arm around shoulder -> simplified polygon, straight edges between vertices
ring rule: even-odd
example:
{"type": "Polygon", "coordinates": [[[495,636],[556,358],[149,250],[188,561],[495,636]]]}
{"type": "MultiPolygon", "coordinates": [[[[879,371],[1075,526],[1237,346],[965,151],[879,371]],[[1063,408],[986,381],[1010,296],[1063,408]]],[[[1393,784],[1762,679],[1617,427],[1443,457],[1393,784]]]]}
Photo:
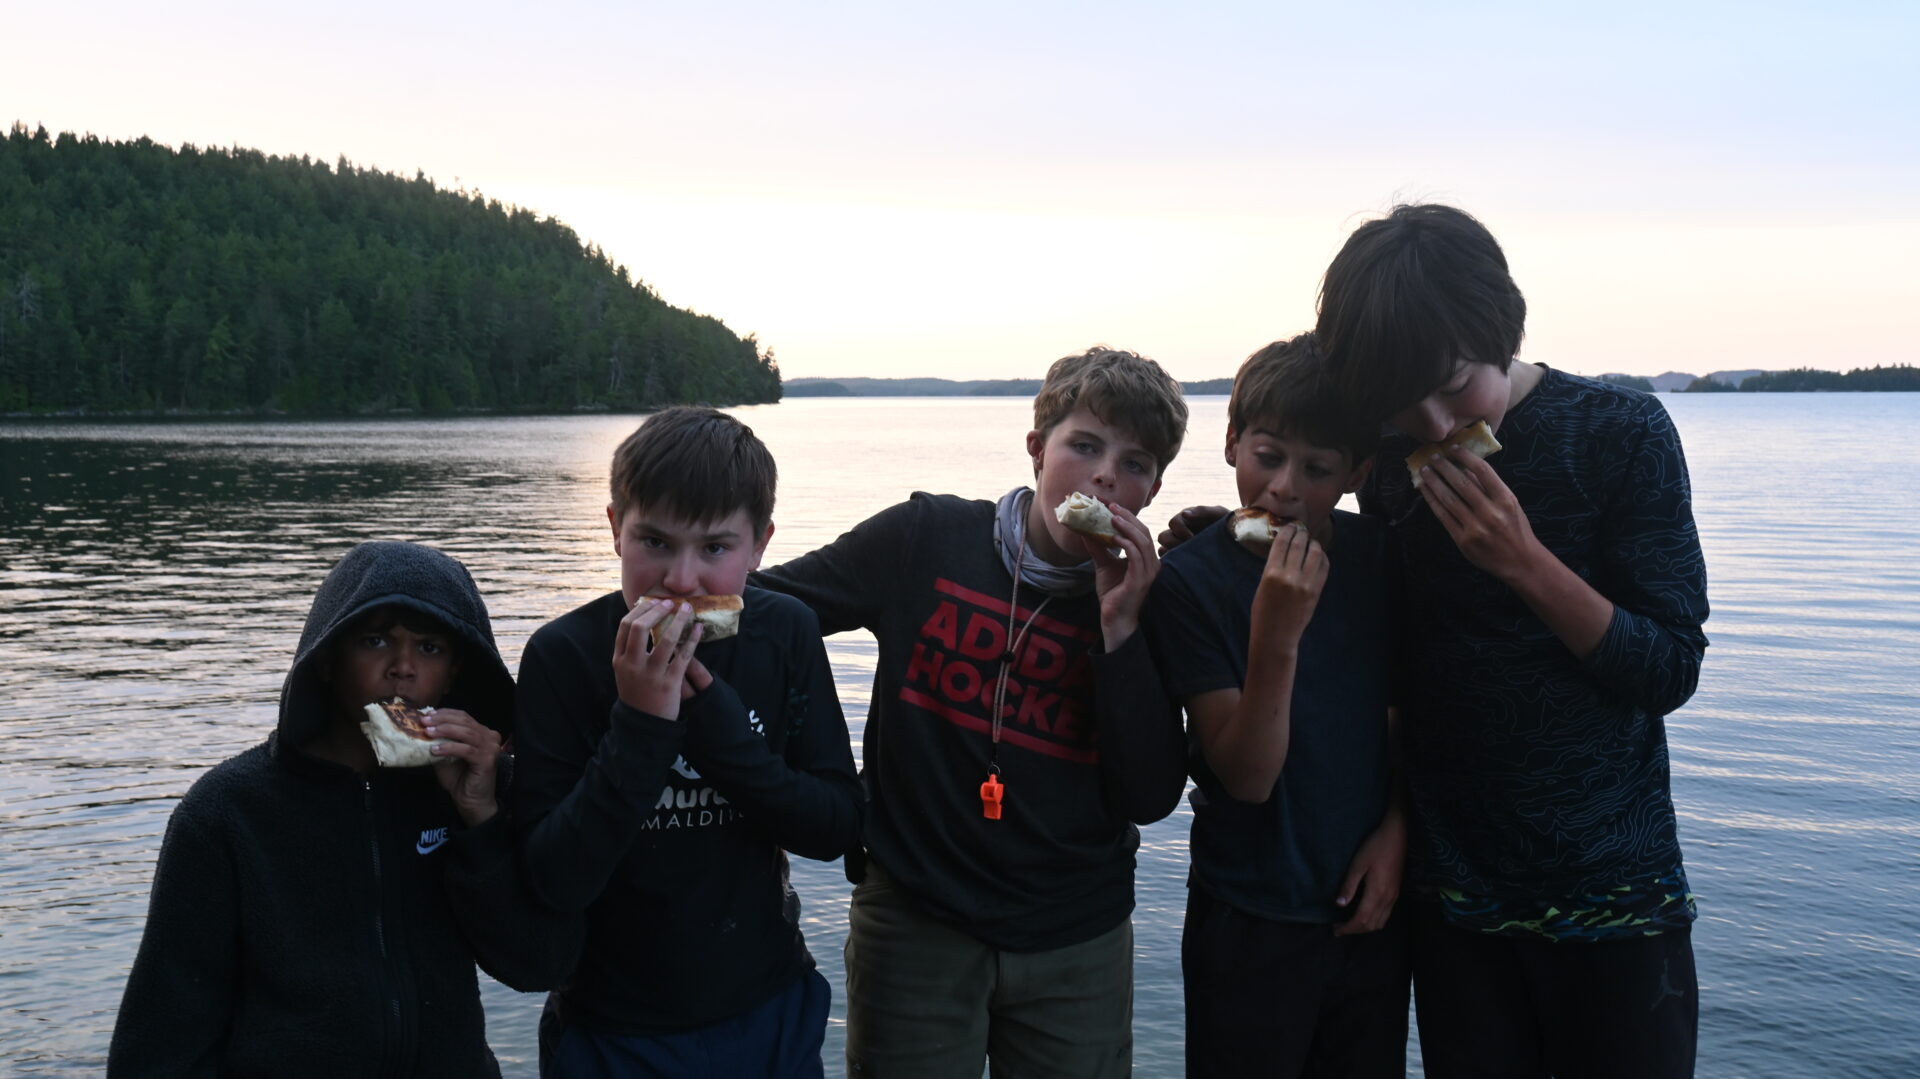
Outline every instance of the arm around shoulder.
{"type": "Polygon", "coordinates": [[[749,584],[798,599],[815,613],[821,633],[830,634],[877,626],[889,597],[882,568],[897,564],[914,545],[926,508],[936,497],[917,491],[909,500],[880,511],[825,546],[777,566],[751,574],[749,584]]]}

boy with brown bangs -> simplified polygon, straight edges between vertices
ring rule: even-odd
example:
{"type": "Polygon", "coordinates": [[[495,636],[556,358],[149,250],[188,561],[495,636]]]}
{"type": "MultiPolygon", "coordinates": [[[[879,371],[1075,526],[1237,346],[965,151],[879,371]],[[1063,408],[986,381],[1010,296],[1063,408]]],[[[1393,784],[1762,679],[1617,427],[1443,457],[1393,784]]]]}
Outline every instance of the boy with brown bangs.
{"type": "Polygon", "coordinates": [[[551,1076],[818,1076],[830,994],[804,943],[784,851],[827,861],[857,842],[863,807],[845,726],[816,622],[803,604],[744,584],[771,536],[776,466],[763,443],[740,421],[710,408],[672,408],[649,417],[614,453],[608,511],[621,587],[547,624],[529,640],[520,670],[518,804],[532,886],[556,909],[586,912],[587,943],[572,974],[550,998],[541,1029],[542,1073],[551,1076]],[[736,595],[744,599],[736,636],[708,641],[690,618],[695,597],[736,595]]]}
{"type": "Polygon", "coordinates": [[[1187,411],[1179,385],[1155,363],[1130,352],[1098,348],[1054,363],[1034,404],[1034,426],[1025,439],[1035,478],[993,502],[917,493],[811,554],[757,575],[757,581],[805,600],[828,633],[866,627],[880,651],[864,739],[864,780],[869,799],[864,872],[849,859],[854,888],[847,945],[848,1074],[978,1078],[987,1059],[995,1076],[1119,1076],[1130,1071],[1133,874],[1139,825],[1165,817],[1184,788],[1184,737],[1139,630],[1141,611],[1159,566],[1150,536],[1135,514],[1152,499],[1183,438],[1187,411]],[[1095,544],[1062,526],[1053,510],[1075,491],[1097,498],[1113,512],[1117,551],[1095,544]]]}
{"type": "Polygon", "coordinates": [[[1481,223],[1453,207],[1409,204],[1357,229],[1327,269],[1317,332],[1344,397],[1394,428],[1360,496],[1362,508],[1389,521],[1407,588],[1406,733],[1415,830],[1409,865],[1415,991],[1423,1060],[1429,1076],[1679,1077],[1693,1074],[1698,1003],[1690,930],[1696,914],[1678,846],[1663,719],[1694,692],[1705,647],[1706,583],[1680,438],[1654,397],[1516,360],[1527,308],[1498,243],[1481,223]],[[1482,421],[1505,447],[1488,460],[1451,448],[1411,475],[1407,455],[1482,421]]]}
{"type": "Polygon", "coordinates": [[[1404,812],[1390,761],[1393,612],[1383,523],[1334,508],[1365,479],[1379,432],[1332,397],[1310,334],[1256,351],[1242,366],[1233,385],[1225,450],[1241,503],[1286,521],[1265,549],[1235,540],[1231,519],[1222,519],[1167,554],[1155,591],[1151,631],[1170,692],[1188,712],[1195,783],[1188,910],[1182,941],[1188,1076],[1393,1077],[1404,1076],[1409,972],[1404,921],[1390,918],[1398,894],[1405,846],[1404,812]]]}

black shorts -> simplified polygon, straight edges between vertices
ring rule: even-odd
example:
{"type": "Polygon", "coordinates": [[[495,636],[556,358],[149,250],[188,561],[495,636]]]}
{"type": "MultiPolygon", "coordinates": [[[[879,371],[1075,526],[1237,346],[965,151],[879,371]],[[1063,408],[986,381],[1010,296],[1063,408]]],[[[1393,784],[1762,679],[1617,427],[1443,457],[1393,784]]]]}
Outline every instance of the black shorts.
{"type": "Polygon", "coordinates": [[[1693,1075],[1698,1017],[1698,994],[1689,930],[1685,929],[1617,942],[1568,942],[1500,936],[1460,929],[1445,922],[1437,902],[1403,902],[1412,925],[1415,991],[1421,1052],[1428,1079],[1616,1079],[1684,1079],[1693,1075]]]}
{"type": "Polygon", "coordinates": [[[1338,938],[1331,925],[1277,922],[1241,912],[1197,887],[1191,887],[1181,948],[1186,1004],[1186,1060],[1188,1077],[1344,1077],[1350,1079],[1405,1079],[1409,972],[1405,916],[1397,911],[1382,930],[1338,938]]]}

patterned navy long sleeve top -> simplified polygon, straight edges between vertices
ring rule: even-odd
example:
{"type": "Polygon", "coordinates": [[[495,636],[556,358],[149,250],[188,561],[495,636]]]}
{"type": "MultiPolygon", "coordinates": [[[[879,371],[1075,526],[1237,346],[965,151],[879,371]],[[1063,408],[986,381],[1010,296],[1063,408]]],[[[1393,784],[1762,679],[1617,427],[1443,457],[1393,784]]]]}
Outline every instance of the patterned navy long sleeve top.
{"type": "Polygon", "coordinates": [[[1708,615],[1705,569],[1691,508],[1689,479],[1678,434],[1663,407],[1650,395],[1549,369],[1535,390],[1508,412],[1497,435],[1506,448],[1488,461],[1518,499],[1540,541],[1615,607],[1611,624],[1592,655],[1579,660],[1517,594],[1466,560],[1411,483],[1403,458],[1416,447],[1408,438],[1390,438],[1360,499],[1364,511],[1385,517],[1396,534],[1406,583],[1406,736],[1417,833],[1409,854],[1413,889],[1440,899],[1450,920],[1467,928],[1568,939],[1608,939],[1686,925],[1695,916],[1677,838],[1663,716],[1684,704],[1694,690],[1707,641],[1701,627],[1708,615]]]}

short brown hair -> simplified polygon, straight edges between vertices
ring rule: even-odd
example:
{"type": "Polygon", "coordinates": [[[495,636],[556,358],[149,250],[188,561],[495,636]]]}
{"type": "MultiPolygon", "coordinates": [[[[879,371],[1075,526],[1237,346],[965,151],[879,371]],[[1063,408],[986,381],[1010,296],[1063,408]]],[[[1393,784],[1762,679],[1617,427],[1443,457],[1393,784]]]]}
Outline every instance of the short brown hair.
{"type": "Polygon", "coordinates": [[[1241,436],[1256,428],[1278,435],[1292,434],[1318,447],[1345,451],[1352,466],[1371,457],[1381,438],[1378,421],[1369,421],[1365,412],[1351,405],[1337,389],[1313,334],[1308,333],[1267,345],[1249,356],[1235,376],[1228,407],[1230,429],[1241,436]]]}
{"type": "Polygon", "coordinates": [[[1129,431],[1155,457],[1158,474],[1163,474],[1181,448],[1189,412],[1179,383],[1152,360],[1133,352],[1096,345],[1083,353],[1062,358],[1052,365],[1034,402],[1034,426],[1044,435],[1078,408],[1083,406],[1104,421],[1129,431]]]}
{"type": "Polygon", "coordinates": [[[617,523],[634,504],[658,508],[697,524],[715,522],[743,508],[747,510],[757,537],[764,532],[771,519],[778,473],[771,453],[747,425],[715,408],[673,407],[651,415],[617,447],[612,459],[610,489],[617,523]]]}

